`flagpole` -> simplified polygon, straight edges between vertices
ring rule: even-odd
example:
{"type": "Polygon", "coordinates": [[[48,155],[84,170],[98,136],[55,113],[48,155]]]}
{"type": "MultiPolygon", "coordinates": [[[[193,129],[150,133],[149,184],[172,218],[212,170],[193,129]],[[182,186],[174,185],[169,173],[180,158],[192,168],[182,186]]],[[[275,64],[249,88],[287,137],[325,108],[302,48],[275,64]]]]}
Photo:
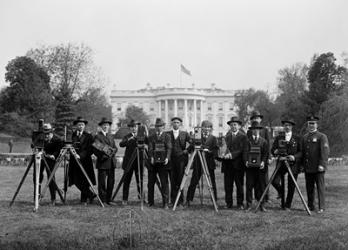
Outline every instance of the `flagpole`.
{"type": "Polygon", "coordinates": [[[182,74],[181,65],[180,68],[180,89],[182,86],[182,74]]]}

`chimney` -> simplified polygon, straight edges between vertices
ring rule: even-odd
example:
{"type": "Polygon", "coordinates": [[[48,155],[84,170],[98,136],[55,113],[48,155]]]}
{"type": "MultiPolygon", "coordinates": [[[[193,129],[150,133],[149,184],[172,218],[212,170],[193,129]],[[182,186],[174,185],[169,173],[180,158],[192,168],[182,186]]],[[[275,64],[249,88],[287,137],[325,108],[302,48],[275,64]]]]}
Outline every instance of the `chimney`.
{"type": "Polygon", "coordinates": [[[211,83],[211,89],[216,89],[216,84],[215,83],[211,83]]]}

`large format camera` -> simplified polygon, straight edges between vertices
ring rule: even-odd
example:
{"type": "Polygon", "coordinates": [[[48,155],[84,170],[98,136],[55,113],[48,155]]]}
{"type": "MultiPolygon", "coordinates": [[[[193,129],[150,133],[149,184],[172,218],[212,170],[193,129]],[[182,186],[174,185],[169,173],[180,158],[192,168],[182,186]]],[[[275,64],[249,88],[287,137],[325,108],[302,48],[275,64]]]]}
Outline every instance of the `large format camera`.
{"type": "Polygon", "coordinates": [[[38,122],[38,129],[32,132],[32,146],[33,148],[42,149],[44,148],[44,139],[45,137],[43,132],[43,128],[44,120],[42,119],[41,118],[38,122]]]}
{"type": "Polygon", "coordinates": [[[277,156],[286,156],[288,155],[287,150],[287,143],[285,139],[285,132],[283,131],[281,132],[279,132],[279,138],[277,147],[278,153],[277,151],[277,156]]]}
{"type": "Polygon", "coordinates": [[[161,164],[165,162],[166,157],[166,153],[165,146],[164,142],[160,141],[156,141],[154,147],[154,162],[158,164],[161,164]]]}
{"type": "Polygon", "coordinates": [[[194,130],[194,132],[192,136],[193,141],[195,146],[201,146],[202,144],[202,128],[200,127],[195,127],[194,130]]]}
{"type": "Polygon", "coordinates": [[[144,125],[140,124],[139,124],[137,129],[137,133],[136,138],[138,145],[142,145],[145,144],[145,140],[146,136],[147,133],[146,128],[144,125]]]}
{"type": "Polygon", "coordinates": [[[260,167],[261,165],[261,147],[259,146],[251,146],[250,149],[248,156],[248,167],[260,167]]]}

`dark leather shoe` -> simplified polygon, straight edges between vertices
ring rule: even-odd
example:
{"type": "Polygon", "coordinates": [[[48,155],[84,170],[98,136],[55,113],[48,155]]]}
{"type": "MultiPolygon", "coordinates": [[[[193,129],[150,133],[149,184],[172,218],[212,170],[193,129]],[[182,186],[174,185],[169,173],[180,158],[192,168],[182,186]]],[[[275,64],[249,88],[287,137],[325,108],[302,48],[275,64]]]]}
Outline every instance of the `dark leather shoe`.
{"type": "Polygon", "coordinates": [[[239,210],[244,210],[244,206],[242,205],[238,205],[237,208],[239,210]]]}
{"type": "Polygon", "coordinates": [[[226,203],[226,209],[232,209],[233,205],[232,203],[228,203],[227,205],[226,203]]]}
{"type": "Polygon", "coordinates": [[[89,204],[92,204],[94,200],[97,196],[98,195],[94,194],[92,196],[88,198],[89,202],[89,204]]]}
{"type": "Polygon", "coordinates": [[[148,202],[148,207],[153,207],[154,205],[154,203],[148,202]]]}
{"type": "Polygon", "coordinates": [[[110,201],[105,203],[108,205],[111,206],[114,206],[118,205],[114,202],[110,201]]]}

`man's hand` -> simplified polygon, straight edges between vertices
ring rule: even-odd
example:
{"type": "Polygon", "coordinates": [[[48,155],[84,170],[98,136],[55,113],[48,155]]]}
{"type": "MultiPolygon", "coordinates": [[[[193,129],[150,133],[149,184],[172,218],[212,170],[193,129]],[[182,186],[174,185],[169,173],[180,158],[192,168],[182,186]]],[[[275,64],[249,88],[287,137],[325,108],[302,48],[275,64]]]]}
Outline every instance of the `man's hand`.
{"type": "Polygon", "coordinates": [[[169,161],[168,158],[165,158],[164,165],[167,165],[169,161]]]}
{"type": "Polygon", "coordinates": [[[318,172],[324,172],[325,170],[325,168],[321,165],[319,165],[318,168],[318,172]]]}
{"type": "Polygon", "coordinates": [[[206,148],[205,148],[203,150],[204,152],[208,152],[209,154],[210,150],[206,148]]]}
{"type": "Polygon", "coordinates": [[[248,169],[248,166],[249,168],[248,161],[246,161],[245,165],[248,169]]]}
{"type": "Polygon", "coordinates": [[[226,155],[225,153],[225,159],[232,159],[232,154],[231,153],[227,153],[226,155]]]}
{"type": "Polygon", "coordinates": [[[188,152],[185,148],[185,150],[183,150],[183,154],[188,154],[188,152]]]}
{"type": "Polygon", "coordinates": [[[154,163],[154,159],[155,158],[151,157],[150,161],[153,166],[154,163]]]}
{"type": "Polygon", "coordinates": [[[260,165],[260,169],[264,169],[265,165],[263,160],[260,165]]]}
{"type": "Polygon", "coordinates": [[[275,148],[274,155],[277,155],[279,152],[277,148],[276,150],[275,148]]]}
{"type": "Polygon", "coordinates": [[[287,158],[289,161],[295,161],[295,157],[292,155],[288,155],[287,158]]]}
{"type": "Polygon", "coordinates": [[[55,156],[54,155],[46,154],[46,158],[48,158],[52,160],[55,160],[55,156]]]}
{"type": "Polygon", "coordinates": [[[76,158],[79,159],[80,159],[80,157],[77,153],[76,155],[76,158]]]}

